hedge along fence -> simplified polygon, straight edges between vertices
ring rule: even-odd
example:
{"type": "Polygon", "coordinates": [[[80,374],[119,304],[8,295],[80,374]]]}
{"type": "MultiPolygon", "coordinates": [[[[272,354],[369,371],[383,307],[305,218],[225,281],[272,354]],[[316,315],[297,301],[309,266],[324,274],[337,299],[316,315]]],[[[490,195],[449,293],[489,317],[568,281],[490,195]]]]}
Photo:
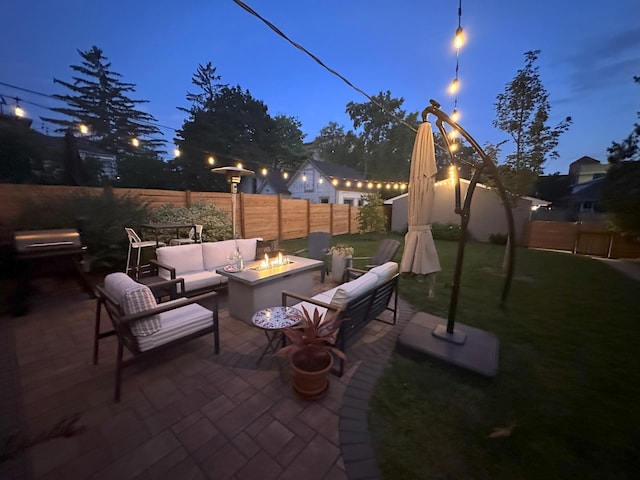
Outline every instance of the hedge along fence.
{"type": "MultiPolygon", "coordinates": [[[[236,223],[243,237],[261,237],[268,240],[273,239],[283,240],[306,237],[310,231],[326,231],[336,235],[358,232],[357,214],[359,207],[340,204],[314,204],[302,199],[289,199],[276,195],[264,195],[239,193],[236,199],[236,223]]],[[[82,191],[101,195],[104,189],[97,187],[85,187],[9,184],[0,184],[0,224],[10,228],[20,211],[22,205],[29,201],[35,201],[56,196],[72,195],[82,191]]],[[[113,188],[114,195],[128,195],[137,197],[153,209],[169,203],[179,207],[188,207],[196,203],[212,204],[227,213],[231,219],[232,202],[230,193],[218,192],[201,192],[123,188],[113,188]]]]}

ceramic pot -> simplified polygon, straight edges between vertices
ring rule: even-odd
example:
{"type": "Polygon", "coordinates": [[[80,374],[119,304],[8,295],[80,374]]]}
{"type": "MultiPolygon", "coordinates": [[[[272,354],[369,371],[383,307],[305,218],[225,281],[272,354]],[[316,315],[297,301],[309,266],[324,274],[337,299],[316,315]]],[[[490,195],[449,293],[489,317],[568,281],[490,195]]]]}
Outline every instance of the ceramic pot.
{"type": "Polygon", "coordinates": [[[294,374],[293,381],[293,389],[304,399],[313,399],[318,398],[325,394],[329,386],[328,375],[333,365],[333,355],[325,349],[317,348],[313,356],[313,366],[310,367],[306,353],[302,350],[294,353],[291,358],[291,366],[294,374]]]}
{"type": "Polygon", "coordinates": [[[344,278],[344,274],[347,264],[348,259],[352,257],[351,255],[345,255],[337,252],[333,252],[331,262],[331,279],[335,282],[342,283],[344,278]]]}

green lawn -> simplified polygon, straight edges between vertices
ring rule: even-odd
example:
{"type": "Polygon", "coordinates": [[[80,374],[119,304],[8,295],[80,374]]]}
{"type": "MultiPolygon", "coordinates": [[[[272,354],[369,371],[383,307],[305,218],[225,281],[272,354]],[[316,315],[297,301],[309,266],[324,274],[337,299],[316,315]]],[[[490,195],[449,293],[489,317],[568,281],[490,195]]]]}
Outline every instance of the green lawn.
{"type": "MultiPolygon", "coordinates": [[[[496,245],[469,243],[466,250],[456,321],[491,331],[500,340],[500,363],[497,377],[491,380],[432,360],[416,361],[394,354],[390,367],[379,382],[371,402],[369,423],[378,461],[386,479],[615,479],[636,478],[640,455],[640,317],[638,305],[640,285],[597,260],[568,254],[517,249],[515,276],[505,310],[498,306],[504,280],[499,274],[505,248],[496,245]],[[494,428],[515,425],[509,437],[489,438],[494,428]]],[[[443,271],[438,274],[435,299],[426,297],[425,285],[406,278],[400,281],[400,295],[416,309],[447,318],[457,243],[436,241],[443,271]]],[[[334,241],[354,245],[357,256],[371,255],[381,237],[372,235],[337,236],[334,241]]]]}

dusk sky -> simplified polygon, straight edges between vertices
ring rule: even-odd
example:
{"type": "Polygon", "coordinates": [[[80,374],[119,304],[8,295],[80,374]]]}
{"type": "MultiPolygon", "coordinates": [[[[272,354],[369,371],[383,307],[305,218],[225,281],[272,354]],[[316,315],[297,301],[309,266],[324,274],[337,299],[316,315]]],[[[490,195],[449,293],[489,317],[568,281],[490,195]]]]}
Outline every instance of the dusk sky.
{"type": "MultiPolygon", "coordinates": [[[[47,94],[67,92],[53,82],[53,77],[70,82],[72,75],[69,65],[82,63],[77,51],[99,46],[123,81],[137,85],[130,98],[150,101],[143,107],[162,125],[179,129],[186,116],[175,107],[187,105],[185,94],[196,91],[190,81],[198,65],[211,61],[224,83],[241,86],[268,106],[270,115],[284,114],[298,118],[309,142],[331,121],[354,129],[345,109],[347,102],[367,102],[366,98],[283,39],[232,0],[130,1],[30,0],[4,1],[0,5],[0,60],[0,91],[10,108],[17,96],[37,130],[42,126],[39,116],[50,114],[35,105],[62,106],[53,99],[14,89],[4,83],[47,94]]],[[[633,75],[640,75],[640,2],[636,0],[539,0],[535,1],[491,0],[478,1],[462,0],[462,26],[468,39],[460,54],[458,107],[462,115],[459,123],[481,144],[509,139],[506,134],[493,127],[496,97],[524,65],[524,52],[541,49],[538,63],[541,79],[550,96],[552,126],[567,116],[574,118],[572,128],[562,136],[557,149],[561,159],[545,162],[545,173],[568,173],[568,164],[586,154],[606,164],[606,150],[612,141],[622,141],[631,131],[640,110],[640,85],[633,82],[633,75]]],[[[454,99],[446,90],[455,74],[456,53],[451,42],[457,26],[458,0],[421,1],[409,0],[244,0],[251,7],[370,96],[389,90],[394,98],[404,97],[404,111],[422,112],[431,97],[441,103],[443,110],[450,114],[454,99]]],[[[173,130],[163,129],[168,151],[172,149],[173,130]]],[[[513,144],[503,145],[503,154],[512,153],[513,144]]]]}

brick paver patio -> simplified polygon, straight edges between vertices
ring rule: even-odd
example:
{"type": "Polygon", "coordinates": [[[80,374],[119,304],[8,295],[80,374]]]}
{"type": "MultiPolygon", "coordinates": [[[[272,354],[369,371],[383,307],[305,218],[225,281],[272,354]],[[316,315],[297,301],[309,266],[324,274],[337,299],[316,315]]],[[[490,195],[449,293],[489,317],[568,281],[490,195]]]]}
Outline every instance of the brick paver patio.
{"type": "MultiPolygon", "coordinates": [[[[53,479],[265,479],[314,479],[331,480],[379,477],[366,425],[368,399],[401,330],[412,313],[406,303],[400,301],[399,323],[395,327],[373,321],[357,344],[349,346],[347,367],[343,378],[331,376],[331,386],[325,398],[308,403],[297,398],[291,387],[288,366],[285,360],[267,355],[258,366],[256,361],[266,342],[263,332],[229,316],[225,307],[225,294],[220,295],[221,355],[214,356],[211,337],[197,339],[125,370],[121,403],[113,402],[115,352],[116,340],[112,337],[101,341],[99,366],[92,365],[93,322],[95,303],[71,281],[41,279],[27,315],[15,318],[6,316],[0,319],[0,360],[2,440],[15,431],[32,437],[49,430],[59,421],[77,413],[83,432],[68,438],[57,438],[32,447],[0,465],[0,478],[53,479]]],[[[332,288],[330,281],[321,285],[317,274],[316,291],[332,288]]]]}

